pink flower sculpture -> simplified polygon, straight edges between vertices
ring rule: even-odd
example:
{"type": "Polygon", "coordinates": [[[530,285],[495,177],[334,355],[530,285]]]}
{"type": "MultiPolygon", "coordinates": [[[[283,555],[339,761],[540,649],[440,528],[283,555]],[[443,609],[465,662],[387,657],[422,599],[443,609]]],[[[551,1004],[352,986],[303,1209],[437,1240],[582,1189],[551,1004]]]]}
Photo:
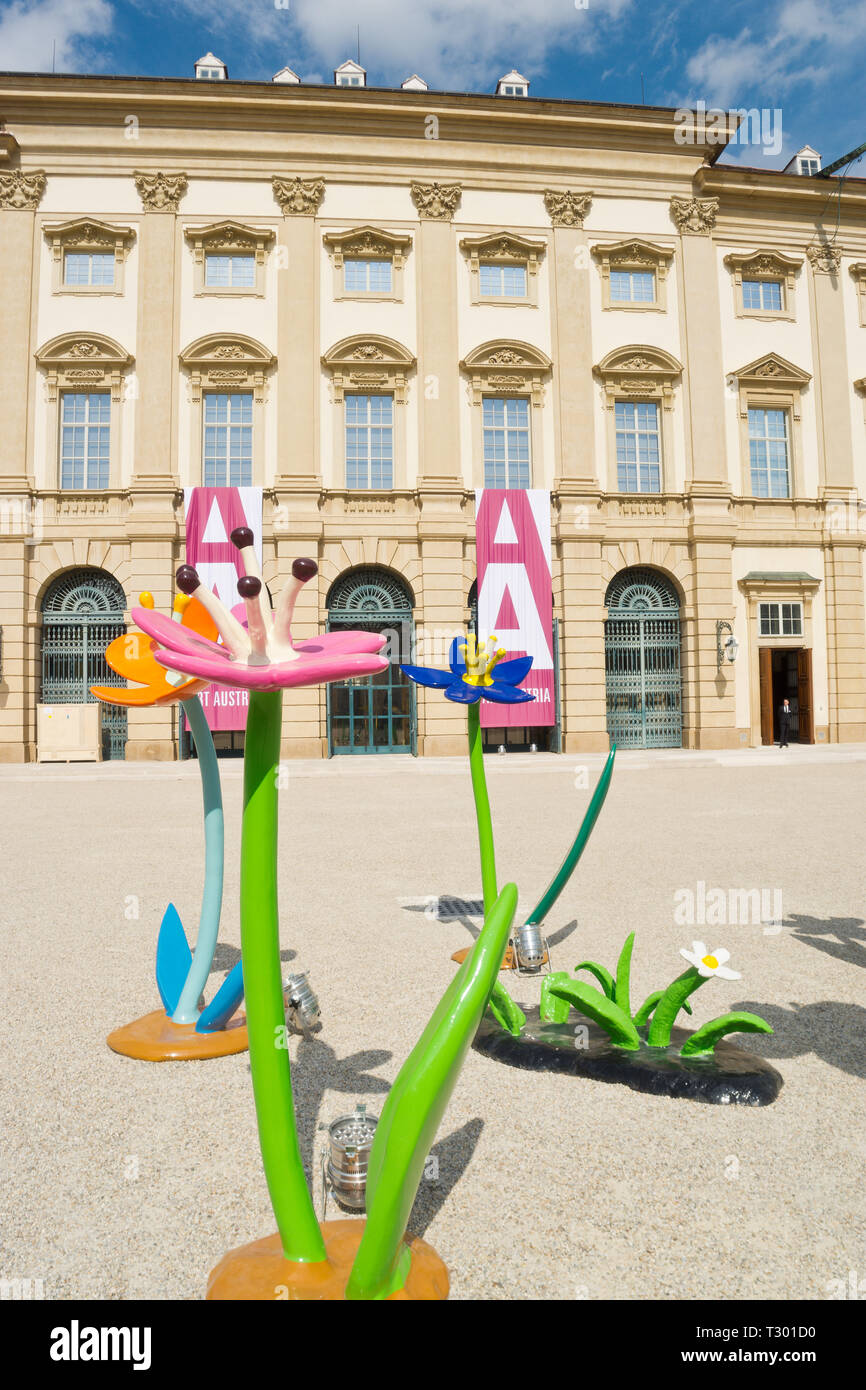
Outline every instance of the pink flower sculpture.
{"type": "Polygon", "coordinates": [[[238,591],[246,606],[247,622],[244,626],[200,580],[194,568],[183,564],[176,573],[177,586],[184,594],[193,594],[214,620],[222,640],[219,644],[201,637],[153,610],[134,609],[131,616],[138,627],[161,644],[154,654],[161,666],[208,682],[266,692],[369,675],[388,669],[388,660],[378,655],[388,639],[376,633],[345,631],[323,634],[307,641],[294,642],[291,635],[291,621],[297,597],[304,584],[318,572],[315,561],[297,558],[292,565],[292,577],[280,596],[276,610],[272,611],[258,568],[251,530],[242,526],[231,533],[231,540],[240,551],[246,573],[238,582],[238,591]]]}

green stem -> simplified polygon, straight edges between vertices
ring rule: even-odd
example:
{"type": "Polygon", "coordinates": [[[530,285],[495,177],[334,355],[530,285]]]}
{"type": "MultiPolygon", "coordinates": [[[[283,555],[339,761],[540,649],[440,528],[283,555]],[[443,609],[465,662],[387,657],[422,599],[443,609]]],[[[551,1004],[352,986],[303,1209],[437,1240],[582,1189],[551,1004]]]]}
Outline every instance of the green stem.
{"type": "Polygon", "coordinates": [[[280,954],[277,885],[277,786],[282,714],[282,692],[253,692],[250,696],[245,742],[240,907],[242,954],[250,1064],[263,1164],[271,1200],[286,1259],[298,1262],[320,1262],[327,1256],[308,1187],[298,1144],[285,1025],[285,1011],[280,954]]]}
{"type": "Polygon", "coordinates": [[[469,759],[477,822],[481,865],[484,908],[485,916],[489,913],[497,898],[496,874],[494,844],[489,801],[483,762],[483,745],[480,724],[480,701],[467,706],[469,759]]]}
{"type": "Polygon", "coordinates": [[[591,834],[606,797],[611,781],[616,750],[615,745],[611,750],[584,817],[578,834],[558,871],[542,898],[530,914],[526,921],[537,924],[542,923],[571,877],[591,834]]]}
{"type": "Polygon", "coordinates": [[[648,1045],[663,1047],[670,1043],[671,1030],[676,1017],[689,995],[705,982],[706,977],[701,976],[696,967],[691,967],[667,987],[655,1008],[647,1037],[648,1045]]]}

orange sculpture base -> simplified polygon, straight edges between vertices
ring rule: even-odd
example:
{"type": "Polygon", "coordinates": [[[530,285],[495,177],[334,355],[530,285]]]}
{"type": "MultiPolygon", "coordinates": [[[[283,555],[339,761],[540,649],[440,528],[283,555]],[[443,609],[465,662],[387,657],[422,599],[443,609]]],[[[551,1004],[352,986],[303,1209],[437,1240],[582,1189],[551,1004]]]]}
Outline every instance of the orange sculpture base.
{"type": "Polygon", "coordinates": [[[155,1061],[180,1060],[199,1060],[235,1054],[249,1050],[245,1015],[241,1015],[231,1020],[226,1028],[208,1033],[197,1033],[194,1024],[179,1025],[173,1022],[160,1008],[112,1032],[107,1039],[108,1046],[117,1053],[140,1060],[155,1061]]]}
{"type": "MultiPolygon", "coordinates": [[[[301,1264],[287,1261],[283,1254],[279,1235],[275,1233],[227,1253],[210,1273],[206,1296],[207,1300],[242,1301],[339,1301],[343,1300],[352,1265],[359,1246],[365,1223],[357,1219],[339,1219],[320,1223],[328,1258],[321,1263],[301,1264]]],[[[406,1236],[412,1258],[405,1287],[390,1296],[390,1301],[440,1301],[448,1298],[449,1280],[447,1268],[433,1249],[421,1238],[406,1236]]]]}
{"type": "MultiPolygon", "coordinates": [[[[513,949],[510,945],[506,950],[500,970],[513,970],[516,968],[514,960],[513,949]]],[[[452,954],[451,960],[461,965],[468,955],[471,948],[463,948],[452,954]]],[[[549,964],[549,956],[547,951],[545,951],[543,964],[549,964]]]]}

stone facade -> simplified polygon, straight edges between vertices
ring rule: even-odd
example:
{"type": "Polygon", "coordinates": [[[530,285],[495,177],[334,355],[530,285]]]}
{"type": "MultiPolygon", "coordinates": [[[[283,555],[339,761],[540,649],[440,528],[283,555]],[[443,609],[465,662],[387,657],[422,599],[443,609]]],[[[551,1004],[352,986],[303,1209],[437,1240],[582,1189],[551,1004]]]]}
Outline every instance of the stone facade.
{"type": "MultiPolygon", "coordinates": [[[[302,636],[325,625],[329,587],[351,567],[374,564],[399,575],[411,591],[416,629],[459,630],[474,576],[474,489],[484,482],[480,406],[486,390],[527,397],[532,425],[532,485],[552,491],[554,611],[559,625],[561,748],[568,753],[607,748],[604,601],[608,582],[626,566],[654,567],[674,582],[681,606],[683,743],[699,748],[761,743],[759,603],[805,600],[805,633],[771,645],[809,650],[815,740],[866,740],[866,625],[861,498],[866,496],[866,316],[863,312],[866,180],[847,179],[825,230],[826,182],[713,164],[719,147],[676,143],[672,112],[529,100],[255,84],[4,75],[0,82],[0,255],[4,269],[0,457],[0,760],[35,758],[42,599],[57,576],[74,567],[98,567],[117,579],[130,605],[144,588],[167,610],[183,548],[183,487],[202,482],[201,378],[221,363],[255,392],[253,482],[264,487],[265,580],[277,587],[298,553],[316,556],[320,573],[298,605],[302,636]],[[347,488],[342,400],[347,381],[375,381],[395,395],[394,487],[386,492],[347,488]],[[111,392],[109,485],[93,491],[60,488],[57,398],[74,383],[111,392]],[[660,491],[628,494],[617,489],[615,411],[618,399],[657,402],[662,450],[660,491]],[[784,409],[789,425],[791,496],[752,496],[747,419],[751,403],[784,409]],[[56,271],[65,246],[114,246],[123,274],[111,289],[71,293],[56,271]],[[213,245],[254,248],[257,277],[247,293],[209,294],[202,282],[202,254],[213,245]],[[341,257],[354,247],[394,256],[389,294],[340,295],[341,257]],[[487,302],[478,293],[479,258],[518,263],[525,252],[532,282],[524,300],[487,302]],[[625,304],[610,299],[610,274],[642,267],[656,274],[656,302],[625,304]],[[744,310],[742,280],[778,277],[785,297],[778,314],[744,310]],[[737,664],[716,666],[718,622],[730,623],[741,644],[737,664]]],[[[322,756],[329,750],[323,689],[287,693],[283,739],[287,756],[322,756]]],[[[419,691],[418,752],[444,755],[463,751],[462,711],[419,691]]],[[[176,756],[176,714],[130,711],[127,758],[176,756]]]]}

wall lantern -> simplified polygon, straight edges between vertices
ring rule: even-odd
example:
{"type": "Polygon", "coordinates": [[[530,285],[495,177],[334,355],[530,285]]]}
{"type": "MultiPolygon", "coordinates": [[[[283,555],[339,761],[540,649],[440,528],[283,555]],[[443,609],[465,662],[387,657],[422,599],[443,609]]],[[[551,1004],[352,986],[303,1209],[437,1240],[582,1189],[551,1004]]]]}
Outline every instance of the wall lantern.
{"type": "Polygon", "coordinates": [[[730,623],[720,619],[716,624],[717,650],[717,671],[721,669],[726,658],[730,664],[736,660],[739,649],[739,643],[734,634],[730,623]],[[729,634],[723,643],[722,634],[725,630],[729,634]]]}

